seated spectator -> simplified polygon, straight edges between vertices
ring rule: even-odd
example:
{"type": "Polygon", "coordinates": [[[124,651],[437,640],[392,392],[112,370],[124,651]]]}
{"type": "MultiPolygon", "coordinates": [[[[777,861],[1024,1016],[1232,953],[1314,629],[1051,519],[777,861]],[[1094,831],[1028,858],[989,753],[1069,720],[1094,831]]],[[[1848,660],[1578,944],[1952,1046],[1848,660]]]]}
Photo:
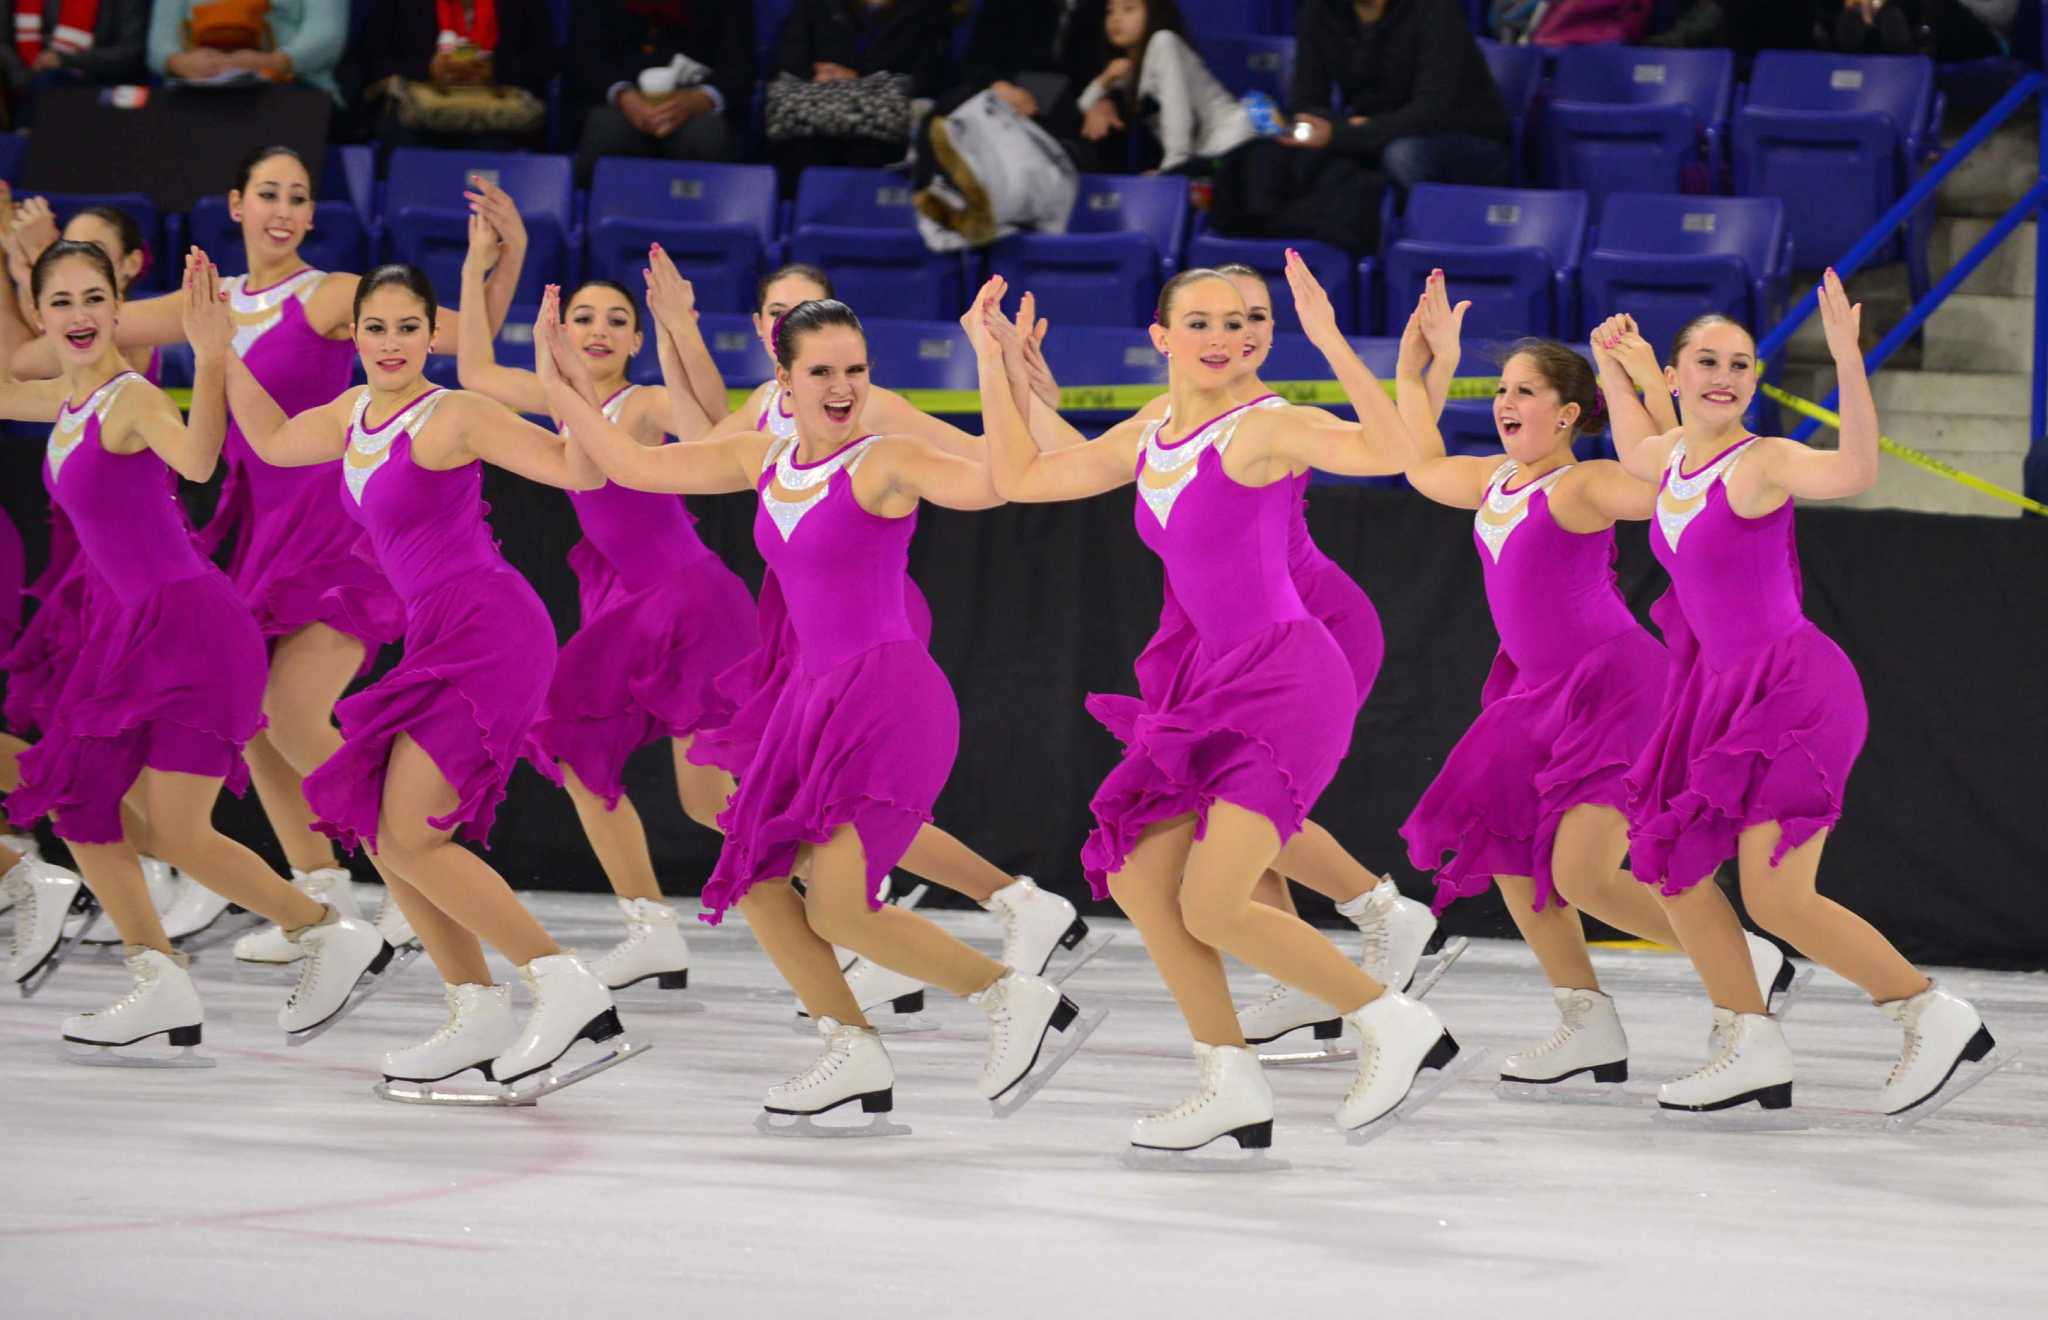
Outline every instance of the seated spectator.
{"type": "Polygon", "coordinates": [[[195,4],[195,0],[155,0],[148,36],[148,67],[159,76],[196,81],[213,80],[239,71],[275,82],[300,82],[324,90],[339,105],[342,100],[335,74],[346,44],[349,0],[246,0],[195,4]]]}
{"type": "Polygon", "coordinates": [[[1255,137],[1250,117],[1234,96],[1216,79],[1189,43],[1177,0],[1109,0],[1104,18],[1105,33],[1113,56],[1082,93],[1077,104],[1084,115],[1079,156],[1085,169],[1111,172],[1132,168],[1131,159],[1115,160],[1122,137],[1135,124],[1145,132],[1136,151],[1141,167],[1161,172],[1210,173],[1216,161],[1255,137]]]}
{"type": "Polygon", "coordinates": [[[573,12],[564,109],[581,127],[577,156],[578,178],[586,183],[601,156],[656,156],[674,160],[724,161],[733,158],[736,128],[748,118],[754,77],[754,0],[578,0],[573,12]]]}
{"type": "Polygon", "coordinates": [[[554,71],[557,34],[543,0],[373,0],[359,37],[367,94],[377,103],[376,136],[386,147],[417,146],[507,150],[544,146],[547,84],[554,71]]]}
{"type": "Polygon", "coordinates": [[[1763,49],[1831,49],[1847,53],[1924,54],[1941,61],[1961,61],[2001,54],[2016,18],[2019,0],[1696,0],[1679,12],[1665,31],[1649,38],[1645,44],[1672,47],[1730,46],[1747,55],[1763,49]]]}
{"type": "Polygon", "coordinates": [[[954,0],[797,0],[783,26],[778,51],[778,74],[767,90],[766,123],[769,159],[776,164],[785,196],[793,195],[802,169],[814,164],[877,168],[896,163],[908,155],[912,98],[935,97],[943,88],[954,0]]]}
{"type": "Polygon", "coordinates": [[[993,93],[1023,117],[1039,122],[1060,102],[1073,100],[1066,93],[1067,78],[1054,70],[1054,41],[1065,0],[1008,0],[998,4],[984,4],[973,17],[956,83],[936,98],[932,115],[920,124],[914,181],[921,187],[930,182],[935,167],[928,136],[930,126],[984,91],[993,93]]]}
{"type": "Polygon", "coordinates": [[[0,49],[0,86],[4,86],[12,127],[31,124],[33,92],[44,86],[67,83],[88,83],[106,86],[142,82],[146,75],[145,50],[149,21],[149,0],[13,0],[15,42],[0,49]]]}

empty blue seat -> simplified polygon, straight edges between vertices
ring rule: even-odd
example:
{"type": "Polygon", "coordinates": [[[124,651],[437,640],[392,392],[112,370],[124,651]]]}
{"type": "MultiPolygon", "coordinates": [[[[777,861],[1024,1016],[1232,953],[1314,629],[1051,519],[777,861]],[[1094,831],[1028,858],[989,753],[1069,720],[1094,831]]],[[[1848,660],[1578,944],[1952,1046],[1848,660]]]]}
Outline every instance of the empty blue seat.
{"type": "MultiPolygon", "coordinates": [[[[1091,387],[1154,387],[1164,393],[1167,365],[1144,328],[1076,324],[1055,326],[1043,345],[1047,362],[1064,391],[1085,390],[1091,387]]],[[[1071,419],[1084,417],[1093,429],[1121,420],[1133,411],[1126,400],[1113,400],[1106,392],[1093,403],[1084,396],[1064,412],[1071,419]]]]}
{"type": "MultiPolygon", "coordinates": [[[[353,204],[341,198],[315,202],[314,225],[301,241],[300,256],[311,266],[326,271],[361,272],[370,264],[370,237],[353,204]]],[[[224,195],[210,194],[198,200],[188,216],[188,242],[202,248],[225,275],[246,274],[246,251],[240,225],[232,218],[224,195]]]]}
{"type": "Polygon", "coordinates": [[[684,163],[606,157],[596,164],[589,197],[586,271],[591,275],[613,279],[639,292],[650,245],[658,241],[694,287],[698,306],[706,311],[739,312],[752,310],[755,275],[775,258],[776,178],[770,166],[684,163]]]}
{"type": "Polygon", "coordinates": [[[1567,47],[1559,53],[1549,101],[1538,110],[1539,167],[1536,178],[1544,187],[1583,189],[1596,205],[1609,192],[1629,190],[1657,192],[1710,191],[1719,183],[1724,140],[1735,80],[1733,53],[1727,49],[1673,50],[1601,45],[1567,47]]]}
{"type": "MultiPolygon", "coordinates": [[[[1766,51],[1757,56],[1745,105],[1735,115],[1732,132],[1735,191],[1741,195],[1772,195],[1783,201],[1800,270],[1834,264],[1906,191],[1919,174],[1938,124],[1939,103],[1931,61],[1919,56],[1840,56],[1826,53],[1766,51]]],[[[1908,261],[1915,295],[1926,288],[1925,230],[1932,217],[1931,204],[1914,217],[1903,240],[1891,243],[1882,255],[1908,261]]]]}
{"type": "Polygon", "coordinates": [[[799,180],[789,251],[790,260],[821,266],[832,277],[836,292],[858,312],[936,319],[959,315],[966,305],[959,257],[929,251],[915,227],[911,187],[902,176],[878,169],[810,168],[799,180]]]}
{"type": "Polygon", "coordinates": [[[1478,43],[1499,90],[1510,119],[1512,160],[1515,182],[1524,180],[1527,166],[1526,133],[1544,77],[1545,55],[1540,48],[1506,44],[1481,37],[1478,43]]]}
{"type": "Polygon", "coordinates": [[[775,366],[760,342],[750,315],[706,313],[699,318],[698,329],[726,386],[730,389],[750,389],[774,374],[775,366]]]}
{"type": "Polygon", "coordinates": [[[1395,221],[1383,253],[1382,324],[1391,333],[1405,325],[1432,267],[1444,269],[1453,298],[1473,301],[1465,322],[1466,334],[1481,340],[1560,334],[1576,324],[1576,282],[1588,224],[1588,201],[1582,192],[1426,184],[1412,188],[1405,213],[1395,221]]]}
{"type": "Polygon", "coordinates": [[[1271,30],[1268,0],[1180,0],[1179,8],[1185,21],[1185,30],[1191,34],[1252,34],[1271,30]]]}
{"type": "Polygon", "coordinates": [[[53,211],[60,230],[77,213],[89,207],[103,205],[123,211],[137,223],[152,254],[149,266],[137,283],[138,290],[159,291],[174,287],[182,281],[183,255],[168,252],[162,219],[153,201],[145,194],[124,192],[99,194],[44,194],[53,211]]]}
{"type": "Polygon", "coordinates": [[[1056,322],[1141,325],[1150,322],[1160,283],[1178,268],[1188,217],[1186,180],[1176,176],[1083,175],[1066,234],[1017,234],[999,241],[988,250],[988,268],[1008,279],[1013,290],[1034,292],[1040,310],[1056,322]]]}
{"type": "MultiPolygon", "coordinates": [[[[979,386],[977,356],[957,321],[937,320],[863,319],[869,354],[870,374],[874,384],[894,390],[933,389],[976,391],[979,386]]],[[[969,411],[979,411],[977,402],[969,411]]]]}
{"type": "Polygon", "coordinates": [[[459,300],[461,263],[467,248],[468,205],[462,196],[470,174],[480,174],[506,190],[518,203],[530,240],[515,302],[538,305],[545,283],[569,284],[576,277],[572,259],[579,238],[574,221],[574,194],[570,158],[557,155],[404,148],[392,152],[386,183],[384,251],[389,258],[417,265],[426,271],[440,299],[450,304],[459,300]]]}
{"type": "Polygon", "coordinates": [[[1582,331],[1619,311],[1632,315],[1650,343],[1666,356],[1678,329],[1698,315],[1719,311],[1755,328],[1775,322],[1780,313],[1793,255],[1782,202],[1773,197],[1714,197],[1614,193],[1602,205],[1595,244],[1581,266],[1582,331]]]}
{"type": "Polygon", "coordinates": [[[1254,90],[1262,91],[1284,106],[1288,99],[1295,49],[1294,37],[1240,34],[1214,35],[1202,30],[1195,42],[1199,54],[1224,87],[1239,96],[1254,90]]]}
{"type": "Polygon", "coordinates": [[[1291,247],[1300,252],[1305,263],[1331,296],[1340,328],[1351,334],[1358,322],[1353,259],[1344,250],[1310,239],[1271,240],[1226,238],[1204,231],[1188,244],[1186,266],[1192,268],[1242,264],[1260,272],[1268,281],[1276,330],[1283,332],[1300,330],[1284,271],[1286,251],[1291,247]]]}
{"type": "MultiPolygon", "coordinates": [[[[1324,355],[1303,334],[1282,333],[1275,336],[1271,352],[1259,376],[1269,384],[1292,382],[1332,382],[1332,374],[1324,355]]],[[[1398,355],[1398,339],[1379,337],[1352,337],[1350,343],[1367,367],[1383,380],[1392,380],[1398,355]]],[[[1318,405],[1349,412],[1347,404],[1326,403],[1318,405]]]]}

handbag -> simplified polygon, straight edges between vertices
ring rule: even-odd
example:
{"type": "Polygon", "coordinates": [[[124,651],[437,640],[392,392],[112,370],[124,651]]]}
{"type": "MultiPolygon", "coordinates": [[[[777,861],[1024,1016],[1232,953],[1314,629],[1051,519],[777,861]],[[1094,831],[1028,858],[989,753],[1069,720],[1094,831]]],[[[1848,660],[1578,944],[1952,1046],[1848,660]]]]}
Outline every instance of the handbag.
{"type": "Polygon", "coordinates": [[[527,89],[512,86],[472,84],[445,86],[393,77],[386,85],[386,94],[392,100],[399,123],[406,129],[435,134],[489,133],[502,134],[524,134],[538,131],[546,121],[546,104],[527,89]]]}
{"type": "Polygon", "coordinates": [[[813,82],[784,72],[767,85],[764,112],[766,136],[772,141],[817,138],[859,138],[890,142],[907,142],[911,123],[911,102],[899,75],[883,72],[851,80],[813,82]]]}
{"type": "Polygon", "coordinates": [[[210,3],[197,3],[192,6],[187,26],[188,47],[233,51],[265,48],[268,44],[268,0],[217,0],[210,3]]]}

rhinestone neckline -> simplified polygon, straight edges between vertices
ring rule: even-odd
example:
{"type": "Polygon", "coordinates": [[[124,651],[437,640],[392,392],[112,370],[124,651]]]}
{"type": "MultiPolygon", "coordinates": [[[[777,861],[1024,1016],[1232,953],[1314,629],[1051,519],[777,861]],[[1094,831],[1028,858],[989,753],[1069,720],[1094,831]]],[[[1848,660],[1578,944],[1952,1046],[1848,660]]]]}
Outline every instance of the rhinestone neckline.
{"type": "Polygon", "coordinates": [[[225,282],[231,318],[237,323],[230,345],[238,357],[245,357],[259,339],[281,321],[283,304],[307,286],[309,280],[317,281],[325,273],[308,268],[258,293],[246,293],[247,276],[236,276],[225,282]]]}
{"type": "Polygon", "coordinates": [[[1528,518],[1530,497],[1539,490],[1546,491],[1575,465],[1568,464],[1536,478],[1518,490],[1509,492],[1505,488],[1519,470],[1519,465],[1512,459],[1502,462],[1490,480],[1482,507],[1474,516],[1475,531],[1487,549],[1492,562],[1498,563],[1508,538],[1528,518]],[[1501,516],[1502,521],[1488,521],[1487,513],[1501,516]]]}
{"type": "Polygon", "coordinates": [[[95,417],[103,417],[121,386],[137,374],[132,371],[123,371],[107,380],[75,408],[67,400],[60,408],[60,415],[53,424],[46,448],[46,457],[52,479],[58,479],[66,462],[83,441],[88,420],[95,417]]]}
{"type": "Polygon", "coordinates": [[[794,437],[779,443],[768,465],[772,477],[761,487],[760,496],[763,506],[786,544],[806,514],[819,505],[831,491],[830,479],[836,472],[852,470],[878,437],[870,435],[850,443],[819,463],[808,467],[796,467],[794,457],[798,444],[794,437]],[[785,500],[773,493],[779,487],[794,492],[810,492],[801,499],[785,500]]]}
{"type": "Polygon", "coordinates": [[[1663,490],[1659,492],[1656,503],[1656,520],[1668,548],[1675,553],[1685,530],[1707,507],[1706,496],[1715,483],[1724,479],[1753,440],[1753,436],[1731,447],[1698,472],[1688,476],[1682,475],[1686,452],[1683,436],[1674,444],[1663,490]],[[1691,502],[1690,507],[1674,509],[1667,504],[1667,497],[1681,504],[1691,502]]]}
{"type": "Polygon", "coordinates": [[[1273,395],[1258,400],[1235,406],[1207,422],[1180,441],[1168,446],[1160,444],[1158,434],[1171,419],[1171,407],[1146,427],[1141,448],[1143,462],[1136,482],[1141,497],[1164,529],[1173,508],[1199,471],[1198,458],[1212,448],[1221,456],[1229,446],[1244,415],[1251,410],[1285,405],[1285,400],[1273,395]],[[1163,487],[1146,484],[1144,470],[1181,474],[1163,487]]]}
{"type": "Polygon", "coordinates": [[[370,480],[389,461],[391,448],[400,434],[408,434],[425,423],[447,392],[437,386],[417,398],[373,431],[365,428],[364,423],[372,392],[364,387],[351,416],[348,450],[344,457],[343,472],[345,482],[358,506],[363,503],[365,490],[370,480]]]}

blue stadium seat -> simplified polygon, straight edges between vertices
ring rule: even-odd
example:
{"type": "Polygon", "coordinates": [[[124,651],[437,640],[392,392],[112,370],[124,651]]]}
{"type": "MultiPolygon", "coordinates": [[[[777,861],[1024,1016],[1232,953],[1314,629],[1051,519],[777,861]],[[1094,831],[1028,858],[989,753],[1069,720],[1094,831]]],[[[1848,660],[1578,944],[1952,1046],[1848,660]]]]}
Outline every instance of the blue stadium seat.
{"type": "Polygon", "coordinates": [[[1263,91],[1284,107],[1288,99],[1295,49],[1294,37],[1241,34],[1213,35],[1203,30],[1194,43],[1203,60],[1226,89],[1239,96],[1254,90],[1263,91]]]}
{"type": "Polygon", "coordinates": [[[695,289],[698,306],[706,311],[736,312],[751,311],[756,273],[775,260],[776,178],[770,166],[684,163],[606,157],[597,163],[589,196],[586,268],[590,275],[613,279],[638,292],[651,243],[659,242],[695,289]]]}
{"type": "Polygon", "coordinates": [[[774,374],[774,364],[760,343],[750,315],[706,313],[699,318],[699,331],[726,386],[731,389],[750,389],[774,374]]]}
{"type": "MultiPolygon", "coordinates": [[[[1940,105],[1932,64],[1922,56],[1840,56],[1826,53],[1766,51],[1757,57],[1745,105],[1735,114],[1732,131],[1735,193],[1774,196],[1784,202],[1798,269],[1814,269],[1834,263],[1903,195],[1920,173],[1939,123],[1940,105]]],[[[1903,241],[1895,241],[1880,255],[1908,261],[1915,296],[1927,288],[1925,233],[1933,215],[1931,203],[1910,221],[1903,241]]]]}
{"type": "Polygon", "coordinates": [[[988,269],[1005,276],[1015,292],[1032,291],[1042,312],[1057,322],[1076,324],[1146,324],[1151,317],[1160,283],[1177,269],[1188,220],[1187,181],[1177,176],[1083,175],[1066,234],[1015,234],[988,248],[988,269]]]}
{"type": "Polygon", "coordinates": [[[1353,260],[1348,253],[1331,245],[1308,239],[1269,240],[1227,238],[1201,231],[1188,245],[1186,265],[1190,268],[1242,264],[1259,271],[1268,280],[1276,329],[1281,332],[1296,332],[1300,328],[1284,273],[1286,250],[1296,248],[1331,297],[1340,326],[1347,334],[1356,331],[1358,319],[1353,260]]]}
{"type": "MultiPolygon", "coordinates": [[[[1268,383],[1301,381],[1330,382],[1332,375],[1326,359],[1304,334],[1280,333],[1275,336],[1272,350],[1259,375],[1268,383]]],[[[1382,337],[1354,337],[1349,341],[1366,366],[1383,380],[1392,380],[1398,355],[1398,339],[1382,337]]],[[[1331,407],[1337,411],[1350,412],[1346,405],[1318,405],[1331,407]]]]}
{"type": "Polygon", "coordinates": [[[860,312],[888,312],[911,319],[939,319],[960,314],[965,307],[960,258],[954,254],[932,254],[915,228],[910,186],[902,176],[881,170],[813,167],[804,172],[799,183],[789,249],[789,259],[819,266],[829,273],[839,296],[860,312]]]}
{"type": "Polygon", "coordinates": [[[927,389],[978,390],[977,356],[957,321],[931,320],[872,319],[863,322],[869,349],[870,374],[874,384],[894,390],[927,389]]]}
{"type": "Polygon", "coordinates": [[[1602,205],[1595,243],[1581,266],[1582,332],[1617,311],[1632,314],[1648,341],[1665,357],[1678,329],[1694,317],[1711,311],[1724,313],[1756,328],[1778,320],[1791,270],[1792,250],[1783,204],[1773,197],[1706,197],[1614,192],[1602,205]]]}
{"type": "MultiPolygon", "coordinates": [[[[1044,344],[1047,362],[1064,390],[1093,387],[1156,386],[1163,393],[1166,382],[1166,364],[1144,328],[1094,325],[1055,325],[1044,344]]],[[[1089,429],[1098,429],[1128,416],[1133,410],[1127,405],[1111,403],[1105,395],[1099,407],[1083,404],[1063,411],[1071,418],[1086,418],[1089,429]]]]}
{"type": "Polygon", "coordinates": [[[1603,45],[1566,47],[1558,54],[1550,100],[1539,108],[1537,133],[1539,166],[1535,179],[1545,187],[1581,189],[1597,204],[1606,194],[1617,191],[1704,192],[1717,190],[1735,79],[1734,54],[1726,49],[1674,50],[1603,45]]]}
{"type": "MultiPolygon", "coordinates": [[[[327,271],[362,272],[369,265],[371,245],[368,233],[352,202],[337,198],[316,202],[313,227],[302,241],[300,256],[312,267],[327,271]]],[[[201,247],[225,276],[247,273],[246,252],[240,225],[231,218],[225,195],[210,194],[198,200],[189,214],[187,242],[201,247]]]]}
{"type": "Polygon", "coordinates": [[[154,202],[142,193],[63,194],[44,194],[52,209],[60,229],[79,211],[95,205],[111,206],[124,212],[136,221],[151,251],[150,267],[138,282],[137,290],[151,292],[167,290],[181,284],[183,265],[182,252],[174,257],[167,249],[164,225],[154,202]]]}
{"type": "Polygon", "coordinates": [[[439,298],[448,303],[458,302],[461,264],[467,248],[468,207],[462,194],[471,173],[494,179],[519,205],[529,236],[529,247],[515,302],[538,305],[545,283],[570,283],[577,275],[571,260],[581,243],[574,220],[574,195],[571,160],[567,156],[411,148],[400,148],[391,154],[386,184],[384,251],[389,258],[415,264],[426,270],[439,298]]]}
{"type": "Polygon", "coordinates": [[[1432,267],[1444,269],[1453,297],[1474,302],[1465,322],[1466,332],[1478,340],[1565,333],[1576,324],[1576,290],[1578,266],[1588,227],[1588,200],[1583,192],[1491,188],[1425,184],[1412,188],[1405,214],[1396,220],[1383,253],[1382,324],[1392,333],[1404,325],[1432,267]]]}
{"type": "Polygon", "coordinates": [[[1478,43],[1500,92],[1510,118],[1513,179],[1519,183],[1526,177],[1527,163],[1526,134],[1544,77],[1545,53],[1539,48],[1506,44],[1481,37],[1478,43]]]}
{"type": "Polygon", "coordinates": [[[1180,0],[1179,7],[1189,34],[1205,38],[1212,34],[1221,35],[1253,34],[1271,30],[1268,0],[1180,0]]]}
{"type": "Polygon", "coordinates": [[[0,177],[11,184],[15,179],[27,146],[27,138],[25,134],[14,132],[0,133],[0,177]]]}

